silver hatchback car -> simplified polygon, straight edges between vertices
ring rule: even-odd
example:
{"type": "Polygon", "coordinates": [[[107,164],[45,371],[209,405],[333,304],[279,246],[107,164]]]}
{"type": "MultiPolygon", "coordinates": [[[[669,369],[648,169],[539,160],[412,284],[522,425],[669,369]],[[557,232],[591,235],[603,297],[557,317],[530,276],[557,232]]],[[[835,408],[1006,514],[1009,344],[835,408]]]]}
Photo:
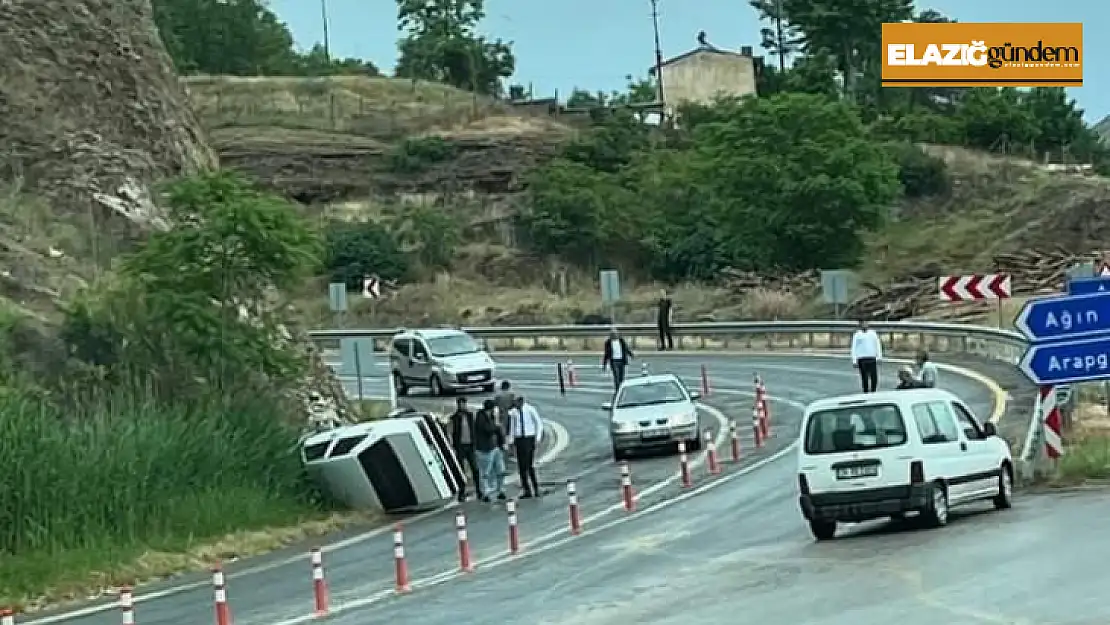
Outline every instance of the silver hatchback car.
{"type": "Polygon", "coordinates": [[[701,448],[701,432],[697,407],[695,401],[700,398],[699,393],[689,391],[681,379],[673,374],[659,374],[626,379],[617,392],[612,402],[605,402],[601,407],[610,413],[612,449],[615,460],[624,460],[632,450],[656,448],[684,442],[688,450],[693,451],[701,448]]]}
{"type": "Polygon", "coordinates": [[[461,330],[453,329],[430,329],[426,330],[406,330],[393,337],[390,349],[390,362],[392,382],[399,396],[406,395],[411,387],[427,387],[431,395],[436,396],[451,392],[479,388],[486,392],[493,392],[495,383],[496,365],[484,348],[469,335],[461,330]]]}

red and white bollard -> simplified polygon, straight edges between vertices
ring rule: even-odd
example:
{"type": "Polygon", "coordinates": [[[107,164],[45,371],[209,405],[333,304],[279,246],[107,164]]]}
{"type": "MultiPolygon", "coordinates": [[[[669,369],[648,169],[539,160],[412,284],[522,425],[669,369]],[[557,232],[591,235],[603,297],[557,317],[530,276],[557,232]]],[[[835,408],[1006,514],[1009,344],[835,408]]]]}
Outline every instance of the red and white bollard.
{"type": "Polygon", "coordinates": [[[405,554],[403,534],[403,528],[401,524],[395,524],[393,533],[394,541],[395,577],[395,593],[406,593],[411,592],[411,586],[405,554]]]}
{"type": "Polygon", "coordinates": [[[760,412],[757,408],[753,409],[752,427],[754,439],[754,445],[758,448],[763,446],[762,430],[761,425],[760,412]]]}
{"type": "Polygon", "coordinates": [[[701,390],[703,396],[710,396],[711,391],[707,369],[706,365],[702,364],[701,367],[701,390]]]}
{"type": "Polygon", "coordinates": [[[686,450],[686,446],[684,441],[680,441],[678,445],[681,479],[683,488],[688,488],[692,487],[692,481],[688,458],[686,450]]]}
{"type": "Polygon", "coordinates": [[[0,612],[0,625],[15,625],[15,621],[14,612],[9,609],[2,609],[0,612]]]}
{"type": "Polygon", "coordinates": [[[761,412],[761,420],[760,424],[762,437],[765,441],[770,435],[770,427],[769,423],[770,417],[769,404],[767,396],[766,387],[762,377],[756,374],[755,380],[756,388],[756,403],[757,407],[761,412]]]}
{"type": "Polygon", "coordinates": [[[575,368],[572,359],[568,359],[566,364],[567,378],[567,382],[570,387],[577,387],[577,376],[575,368]]]}
{"type": "Polygon", "coordinates": [[[761,437],[765,442],[769,437],[769,424],[766,410],[765,403],[756,404],[756,410],[758,415],[760,426],[761,437]]]}
{"type": "Polygon", "coordinates": [[[707,467],[710,474],[719,474],[721,470],[717,453],[716,443],[711,431],[706,431],[704,435],[704,442],[706,449],[707,463],[707,467]]]}
{"type": "Polygon", "coordinates": [[[509,550],[510,554],[517,555],[520,551],[520,545],[518,525],[518,520],[515,500],[510,499],[506,502],[506,506],[508,521],[508,526],[509,530],[508,534],[509,550]]]}
{"type": "Polygon", "coordinates": [[[568,479],[566,487],[568,499],[569,523],[569,530],[572,535],[579,535],[581,532],[581,519],[575,481],[568,479]]]}
{"type": "Polygon", "coordinates": [[[314,613],[317,618],[322,618],[328,615],[329,609],[329,595],[325,578],[323,564],[322,553],[319,548],[313,548],[310,552],[310,560],[313,584],[314,606],[314,613]]]}
{"type": "Polygon", "coordinates": [[[215,613],[215,619],[216,625],[231,625],[231,614],[228,602],[224,574],[220,565],[216,565],[212,570],[212,582],[214,591],[215,613]]]}
{"type": "Polygon", "coordinates": [[[623,461],[620,468],[621,476],[621,480],[622,498],[624,507],[627,512],[633,512],[635,509],[635,498],[630,469],[630,467],[627,461],[623,461]]]}
{"type": "Polygon", "coordinates": [[[740,438],[736,422],[734,419],[730,421],[730,434],[731,458],[734,463],[740,461],[741,457],[741,449],[740,438]]]}
{"type": "Polygon", "coordinates": [[[650,375],[650,371],[647,362],[642,362],[641,365],[641,376],[646,376],[650,375]]]}
{"type": "Polygon", "coordinates": [[[471,572],[475,569],[472,561],[467,532],[466,518],[464,513],[460,511],[456,515],[456,528],[458,544],[459,562],[459,567],[462,572],[471,572]]]}
{"type": "MultiPolygon", "coordinates": [[[[133,592],[132,588],[128,586],[120,587],[118,603],[121,615],[121,625],[135,625],[134,607],[133,592]]],[[[5,625],[8,622],[4,621],[5,625]]]]}

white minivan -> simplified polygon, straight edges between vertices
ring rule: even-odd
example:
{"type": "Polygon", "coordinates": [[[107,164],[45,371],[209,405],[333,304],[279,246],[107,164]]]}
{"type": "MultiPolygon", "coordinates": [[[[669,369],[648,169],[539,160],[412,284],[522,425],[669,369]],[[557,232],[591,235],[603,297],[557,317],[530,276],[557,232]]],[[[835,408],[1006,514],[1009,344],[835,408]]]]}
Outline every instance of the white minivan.
{"type": "Polygon", "coordinates": [[[798,478],[801,511],[817,540],[833,539],[839,522],[857,522],[886,517],[901,518],[908,513],[918,513],[933,527],[947,524],[949,508],[980,500],[992,500],[998,510],[1011,507],[1014,472],[1009,444],[998,435],[993,422],[979,422],[964,402],[948,391],[932,388],[857,394],[814,401],[806,409],[799,441],[798,478]]]}

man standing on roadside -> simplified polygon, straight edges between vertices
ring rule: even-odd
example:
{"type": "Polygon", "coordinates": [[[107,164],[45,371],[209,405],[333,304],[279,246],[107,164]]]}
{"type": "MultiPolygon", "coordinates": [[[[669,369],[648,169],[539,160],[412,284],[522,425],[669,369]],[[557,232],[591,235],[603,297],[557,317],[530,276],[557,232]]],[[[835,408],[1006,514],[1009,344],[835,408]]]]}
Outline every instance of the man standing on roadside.
{"type": "MultiPolygon", "coordinates": [[[[458,397],[456,411],[450,416],[451,437],[455,452],[461,464],[469,464],[475,490],[480,495],[480,475],[475,450],[475,418],[473,413],[467,409],[467,402],[465,397],[458,397]]],[[[464,486],[459,493],[458,498],[460,502],[466,501],[467,494],[464,486]]]]}
{"type": "Polygon", "coordinates": [[[657,305],[657,324],[659,340],[659,350],[674,350],[673,329],[673,301],[666,289],[663,289],[657,305]]]}
{"type": "Polygon", "coordinates": [[[516,396],[514,407],[510,411],[510,420],[512,443],[515,447],[521,486],[523,491],[522,500],[542,495],[534,465],[536,449],[542,437],[543,423],[535,407],[526,402],[523,396],[516,396]]]}
{"type": "Polygon", "coordinates": [[[859,328],[853,335],[851,341],[851,358],[854,367],[858,369],[863,393],[876,392],[878,384],[878,364],[882,357],[882,347],[881,342],[876,332],[869,328],[867,320],[860,320],[859,328]]]}
{"type": "Polygon", "coordinates": [[[494,400],[486,399],[475,417],[475,448],[479,466],[480,480],[478,488],[478,495],[480,500],[488,503],[493,496],[502,501],[506,500],[504,489],[505,466],[503,452],[506,445],[506,434],[496,419],[497,406],[494,400]]]}
{"type": "Polygon", "coordinates": [[[922,384],[925,388],[933,388],[937,387],[938,373],[936,365],[930,360],[927,351],[921,350],[917,354],[916,363],[918,368],[916,377],[922,384]]]}
{"type": "Polygon", "coordinates": [[[494,399],[499,412],[500,423],[507,436],[509,433],[509,412],[513,407],[515,403],[515,395],[511,389],[511,384],[507,379],[500,383],[500,388],[494,399]]]}
{"type": "Polygon", "coordinates": [[[602,362],[601,366],[603,370],[608,366],[612,373],[615,391],[619,389],[624,380],[627,366],[633,357],[633,354],[627,343],[614,327],[605,343],[602,362]]]}

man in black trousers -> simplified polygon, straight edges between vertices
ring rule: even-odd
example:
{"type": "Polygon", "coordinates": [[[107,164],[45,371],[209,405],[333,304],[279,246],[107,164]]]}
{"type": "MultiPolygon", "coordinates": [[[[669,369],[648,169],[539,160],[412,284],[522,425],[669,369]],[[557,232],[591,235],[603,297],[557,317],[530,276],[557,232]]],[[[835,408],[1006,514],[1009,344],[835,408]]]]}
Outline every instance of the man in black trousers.
{"type": "MultiPolygon", "coordinates": [[[[468,464],[472,475],[473,483],[477,495],[481,496],[481,484],[480,473],[476,455],[475,440],[476,435],[474,414],[467,407],[466,397],[458,397],[457,402],[457,410],[450,416],[451,437],[454,448],[460,464],[468,464]]],[[[465,486],[459,492],[458,498],[460,502],[466,501],[467,496],[465,486]]]]}
{"type": "Polygon", "coordinates": [[[657,324],[660,350],[674,350],[673,327],[673,314],[674,312],[673,301],[666,289],[663,289],[657,305],[657,324]]]}
{"type": "Polygon", "coordinates": [[[602,362],[602,369],[609,368],[612,373],[615,391],[619,389],[624,380],[627,366],[634,356],[626,341],[619,334],[614,327],[605,343],[602,362]]]}
{"type": "Polygon", "coordinates": [[[532,405],[526,402],[523,396],[518,395],[515,399],[514,407],[510,411],[510,422],[512,442],[516,453],[521,486],[523,491],[522,500],[542,495],[534,465],[537,446],[542,437],[543,423],[536,410],[532,405]]]}

